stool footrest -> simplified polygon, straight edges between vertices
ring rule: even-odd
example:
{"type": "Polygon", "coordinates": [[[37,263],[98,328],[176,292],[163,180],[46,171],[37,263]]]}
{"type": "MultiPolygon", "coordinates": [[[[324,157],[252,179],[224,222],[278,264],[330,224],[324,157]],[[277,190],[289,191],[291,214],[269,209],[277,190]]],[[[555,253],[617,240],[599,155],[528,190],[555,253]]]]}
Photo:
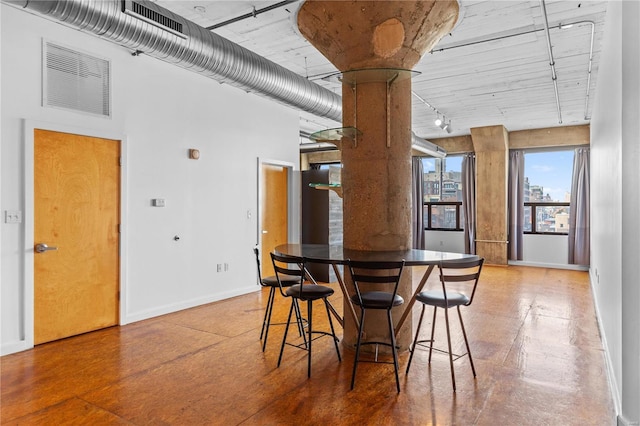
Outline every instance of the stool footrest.
{"type": "MultiPolygon", "coordinates": [[[[285,342],[286,345],[299,348],[299,349],[308,350],[308,340],[302,342],[297,344],[288,342],[285,342]]],[[[321,338],[325,336],[333,337],[332,333],[323,331],[311,331],[312,334],[320,334],[320,335],[312,338],[312,341],[314,341],[321,338]]],[[[337,342],[339,342],[339,339],[336,335],[335,340],[337,342]]]]}
{"type": "MultiPolygon", "coordinates": [[[[427,345],[424,343],[433,342],[430,340],[423,340],[416,342],[416,347],[420,346],[425,349],[430,349],[434,351],[448,355],[450,353],[446,350],[444,350],[431,346],[432,345],[427,345]]],[[[455,361],[469,354],[467,353],[460,354],[452,353],[451,354],[453,358],[453,361],[455,361]]]]}

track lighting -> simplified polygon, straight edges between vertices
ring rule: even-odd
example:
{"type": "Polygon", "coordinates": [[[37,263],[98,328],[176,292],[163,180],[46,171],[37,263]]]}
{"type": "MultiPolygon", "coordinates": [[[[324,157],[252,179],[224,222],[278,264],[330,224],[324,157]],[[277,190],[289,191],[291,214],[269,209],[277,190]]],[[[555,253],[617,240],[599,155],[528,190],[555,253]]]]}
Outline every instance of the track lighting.
{"type": "Polygon", "coordinates": [[[438,110],[433,106],[421,97],[412,91],[412,94],[424,104],[433,110],[437,115],[436,119],[434,120],[434,124],[449,133],[451,133],[451,120],[446,124],[446,117],[438,110]]]}

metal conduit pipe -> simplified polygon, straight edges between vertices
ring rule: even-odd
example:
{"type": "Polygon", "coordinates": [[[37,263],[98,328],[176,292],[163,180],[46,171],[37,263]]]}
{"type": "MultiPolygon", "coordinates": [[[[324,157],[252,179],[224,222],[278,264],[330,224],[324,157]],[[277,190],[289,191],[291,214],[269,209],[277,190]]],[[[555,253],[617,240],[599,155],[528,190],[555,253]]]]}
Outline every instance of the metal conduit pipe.
{"type": "Polygon", "coordinates": [[[226,26],[233,23],[238,22],[245,19],[258,17],[258,15],[287,5],[298,1],[300,0],[284,0],[284,1],[258,9],[256,9],[254,5],[252,12],[241,15],[213,25],[205,28],[208,30],[212,30],[226,26]]]}
{"type": "MultiPolygon", "coordinates": [[[[581,21],[576,21],[557,24],[549,28],[567,29],[573,26],[577,26],[586,24],[591,26],[591,31],[587,77],[585,104],[584,117],[585,120],[589,120],[588,109],[590,97],[590,90],[593,56],[595,29],[595,22],[590,20],[579,20],[581,21]]],[[[522,31],[516,33],[505,35],[469,42],[452,45],[431,50],[430,53],[444,52],[444,51],[457,48],[470,46],[488,42],[501,40],[509,38],[533,33],[546,30],[544,28],[534,28],[534,29],[522,31]]]]}
{"type": "Polygon", "coordinates": [[[545,33],[547,42],[548,52],[552,76],[554,87],[558,118],[558,123],[562,125],[562,119],[560,103],[558,90],[557,77],[555,67],[555,63],[553,55],[551,41],[550,36],[548,19],[545,2],[544,0],[540,0],[541,6],[543,12],[545,33]]]}
{"type": "Polygon", "coordinates": [[[138,2],[148,9],[181,24],[184,37],[178,35],[122,11],[122,2],[118,0],[54,0],[46,1],[24,0],[2,0],[3,2],[39,15],[77,30],[90,33],[120,45],[135,52],[144,54],[198,73],[249,92],[253,92],[294,108],[341,122],[342,118],[342,105],[340,96],[279,65],[201,27],[151,2],[138,2]]]}
{"type": "Polygon", "coordinates": [[[589,56],[588,71],[586,94],[585,104],[584,117],[585,120],[589,120],[590,118],[588,114],[588,108],[590,96],[590,88],[592,68],[593,56],[593,48],[595,32],[595,23],[592,21],[582,21],[575,24],[589,23],[591,26],[591,39],[589,56]]]}

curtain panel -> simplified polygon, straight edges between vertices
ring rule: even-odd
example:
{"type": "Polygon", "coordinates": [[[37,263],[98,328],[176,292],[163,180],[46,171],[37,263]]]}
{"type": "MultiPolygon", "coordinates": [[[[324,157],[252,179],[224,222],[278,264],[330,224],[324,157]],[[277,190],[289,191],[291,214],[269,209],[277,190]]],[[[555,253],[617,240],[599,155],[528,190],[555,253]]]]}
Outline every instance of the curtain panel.
{"type": "Polygon", "coordinates": [[[461,168],[462,188],[462,206],[464,214],[464,231],[465,253],[470,254],[476,254],[476,246],[475,242],[476,236],[476,163],[475,154],[471,153],[464,155],[461,168]]]}
{"type": "Polygon", "coordinates": [[[589,162],[590,152],[589,148],[576,148],[574,155],[571,194],[570,198],[571,210],[569,217],[569,237],[568,264],[590,265],[590,166],[589,162]]]}
{"type": "Polygon", "coordinates": [[[512,150],[509,155],[508,199],[508,260],[523,260],[523,240],[524,218],[524,152],[520,150],[512,150]]]}
{"type": "Polygon", "coordinates": [[[412,196],[413,200],[412,217],[412,231],[413,237],[412,241],[414,249],[424,249],[425,245],[425,238],[423,214],[424,210],[423,204],[424,196],[424,189],[423,185],[424,176],[422,159],[419,157],[412,157],[412,196]]]}

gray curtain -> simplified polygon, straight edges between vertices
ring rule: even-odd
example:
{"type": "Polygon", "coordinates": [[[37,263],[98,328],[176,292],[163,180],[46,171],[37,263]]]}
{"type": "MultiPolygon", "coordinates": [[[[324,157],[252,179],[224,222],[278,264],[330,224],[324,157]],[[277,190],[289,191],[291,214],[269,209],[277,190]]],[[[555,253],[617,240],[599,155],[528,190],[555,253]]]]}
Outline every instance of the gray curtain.
{"type": "Polygon", "coordinates": [[[462,207],[464,214],[464,229],[465,253],[470,254],[476,254],[476,246],[475,242],[476,232],[476,166],[475,155],[471,153],[464,155],[462,162],[462,207]]]}
{"type": "Polygon", "coordinates": [[[569,217],[569,264],[590,265],[590,169],[589,160],[590,152],[589,148],[579,148],[575,150],[574,158],[571,193],[571,211],[569,217]]]}
{"type": "Polygon", "coordinates": [[[509,222],[508,227],[508,244],[509,248],[508,259],[513,260],[523,260],[523,239],[524,217],[524,152],[519,150],[510,151],[509,158],[508,199],[508,218],[509,222]]]}
{"type": "Polygon", "coordinates": [[[422,159],[419,157],[412,157],[412,191],[413,201],[412,218],[413,248],[418,249],[424,249],[425,245],[425,237],[423,217],[423,204],[424,196],[423,181],[424,177],[422,159]]]}

